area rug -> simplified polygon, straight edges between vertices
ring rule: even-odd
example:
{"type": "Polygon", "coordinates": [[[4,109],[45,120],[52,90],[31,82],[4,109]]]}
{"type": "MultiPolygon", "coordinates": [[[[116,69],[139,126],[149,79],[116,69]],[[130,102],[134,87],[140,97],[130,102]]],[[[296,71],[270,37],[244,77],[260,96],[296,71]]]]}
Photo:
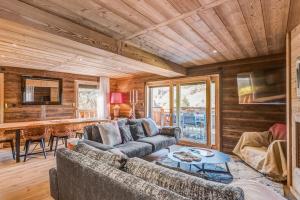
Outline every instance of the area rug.
{"type": "MultiPolygon", "coordinates": [[[[209,180],[226,184],[232,183],[238,180],[244,179],[249,180],[253,180],[261,183],[265,185],[273,190],[283,196],[284,194],[283,188],[283,184],[270,180],[262,174],[256,171],[244,163],[238,158],[234,156],[231,156],[231,160],[228,164],[229,169],[231,173],[223,173],[217,172],[219,173],[209,172],[199,172],[199,168],[192,166],[190,169],[190,165],[186,164],[181,164],[179,169],[177,166],[177,163],[170,159],[166,155],[157,160],[153,161],[157,164],[179,171],[192,175],[200,177],[209,180]]],[[[226,171],[225,164],[215,165],[206,164],[204,169],[222,171],[226,171]]]]}

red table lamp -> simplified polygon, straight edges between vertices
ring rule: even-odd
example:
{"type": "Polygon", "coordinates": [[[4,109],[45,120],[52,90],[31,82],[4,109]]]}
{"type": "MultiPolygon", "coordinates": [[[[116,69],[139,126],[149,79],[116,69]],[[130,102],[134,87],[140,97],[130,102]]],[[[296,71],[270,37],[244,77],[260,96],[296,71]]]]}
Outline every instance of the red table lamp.
{"type": "Polygon", "coordinates": [[[115,104],[113,108],[114,114],[114,119],[117,119],[119,117],[119,113],[120,107],[118,104],[122,104],[123,102],[123,100],[122,93],[118,92],[114,92],[112,93],[111,94],[111,98],[110,102],[111,104],[115,104]]]}

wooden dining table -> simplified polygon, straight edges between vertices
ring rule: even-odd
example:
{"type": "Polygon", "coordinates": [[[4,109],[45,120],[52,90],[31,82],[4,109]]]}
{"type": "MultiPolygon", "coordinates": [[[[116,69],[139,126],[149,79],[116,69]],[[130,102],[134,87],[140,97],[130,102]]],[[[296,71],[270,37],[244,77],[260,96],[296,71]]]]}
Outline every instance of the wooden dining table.
{"type": "Polygon", "coordinates": [[[27,129],[28,128],[45,127],[61,125],[71,125],[85,123],[97,123],[108,122],[111,120],[105,119],[81,119],[78,118],[74,119],[64,119],[54,120],[36,121],[22,122],[6,123],[0,124],[0,132],[11,131],[15,132],[15,137],[16,157],[16,162],[20,162],[20,157],[22,156],[20,153],[21,134],[21,130],[27,129]]]}

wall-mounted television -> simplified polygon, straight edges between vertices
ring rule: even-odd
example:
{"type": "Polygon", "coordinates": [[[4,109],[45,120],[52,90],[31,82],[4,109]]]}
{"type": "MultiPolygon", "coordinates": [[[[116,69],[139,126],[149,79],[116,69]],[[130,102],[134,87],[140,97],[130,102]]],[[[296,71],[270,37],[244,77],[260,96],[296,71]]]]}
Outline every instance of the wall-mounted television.
{"type": "Polygon", "coordinates": [[[62,102],[62,79],[54,78],[37,77],[27,76],[22,76],[21,80],[22,84],[22,104],[25,105],[60,105],[62,102]]]}
{"type": "Polygon", "coordinates": [[[270,68],[272,69],[267,69],[255,71],[240,73],[237,76],[238,92],[239,100],[239,104],[286,104],[286,95],[285,68],[270,68]]]}

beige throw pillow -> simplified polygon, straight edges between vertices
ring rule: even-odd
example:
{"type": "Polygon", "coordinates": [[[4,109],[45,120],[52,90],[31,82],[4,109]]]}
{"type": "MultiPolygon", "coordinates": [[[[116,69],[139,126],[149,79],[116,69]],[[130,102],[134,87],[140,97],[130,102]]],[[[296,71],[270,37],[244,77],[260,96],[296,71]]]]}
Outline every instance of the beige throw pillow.
{"type": "Polygon", "coordinates": [[[100,132],[101,137],[103,141],[103,144],[114,146],[115,145],[120,144],[122,143],[122,139],[121,136],[117,122],[110,122],[112,123],[108,123],[100,124],[98,125],[100,132]]]}
{"type": "Polygon", "coordinates": [[[143,118],[142,123],[145,129],[146,133],[148,137],[157,135],[158,133],[159,135],[159,129],[155,122],[150,118],[146,118],[148,119],[144,119],[143,118]]]}

